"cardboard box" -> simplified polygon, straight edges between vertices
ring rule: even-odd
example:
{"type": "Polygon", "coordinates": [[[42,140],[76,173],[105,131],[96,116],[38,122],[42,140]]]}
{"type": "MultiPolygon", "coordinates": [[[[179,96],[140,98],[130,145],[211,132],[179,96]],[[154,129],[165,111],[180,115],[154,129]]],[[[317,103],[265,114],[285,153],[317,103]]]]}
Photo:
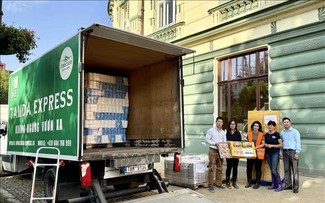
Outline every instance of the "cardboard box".
{"type": "Polygon", "coordinates": [[[248,131],[252,130],[251,129],[251,125],[254,121],[258,121],[261,122],[262,126],[262,130],[264,133],[268,132],[268,128],[267,123],[271,120],[276,122],[276,124],[275,131],[280,132],[281,116],[279,111],[274,111],[268,110],[266,111],[248,111],[248,131]]]}

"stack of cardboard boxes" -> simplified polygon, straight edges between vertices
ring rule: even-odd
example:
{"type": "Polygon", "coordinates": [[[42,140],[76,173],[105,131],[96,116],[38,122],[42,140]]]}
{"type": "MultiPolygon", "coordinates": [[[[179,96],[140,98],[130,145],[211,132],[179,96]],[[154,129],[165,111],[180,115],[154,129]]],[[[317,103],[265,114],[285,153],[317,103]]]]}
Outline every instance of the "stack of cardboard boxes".
{"type": "Polygon", "coordinates": [[[118,76],[113,76],[95,73],[85,73],[85,86],[84,90],[85,98],[85,114],[84,137],[84,144],[103,144],[125,142],[126,140],[126,130],[128,122],[128,110],[129,106],[128,93],[128,82],[127,78],[118,76]]]}
{"type": "Polygon", "coordinates": [[[208,155],[185,155],[181,156],[181,167],[179,172],[174,172],[173,168],[174,164],[174,159],[173,157],[169,157],[165,159],[165,176],[168,180],[170,184],[172,184],[191,188],[192,189],[196,189],[198,186],[206,184],[208,180],[208,163],[209,165],[208,155]]]}

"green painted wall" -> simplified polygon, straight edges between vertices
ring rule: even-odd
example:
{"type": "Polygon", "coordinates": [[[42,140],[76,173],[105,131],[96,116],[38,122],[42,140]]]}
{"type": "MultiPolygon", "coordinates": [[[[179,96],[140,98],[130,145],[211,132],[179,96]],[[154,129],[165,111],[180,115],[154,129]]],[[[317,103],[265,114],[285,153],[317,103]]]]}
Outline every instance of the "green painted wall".
{"type": "Polygon", "coordinates": [[[302,137],[302,151],[300,165],[300,172],[307,174],[324,176],[325,170],[325,166],[323,158],[325,155],[325,47],[325,21],[298,28],[276,33],[254,40],[250,40],[244,43],[232,45],[228,47],[203,54],[197,55],[193,58],[188,58],[184,60],[183,70],[184,72],[184,99],[185,121],[185,153],[207,153],[207,147],[204,143],[204,138],[206,131],[213,125],[214,102],[217,98],[213,95],[214,84],[213,61],[215,57],[237,52],[244,50],[262,46],[269,46],[270,63],[269,66],[271,71],[269,81],[272,86],[269,91],[270,97],[270,109],[275,110],[280,110],[283,116],[287,116],[292,118],[293,126],[297,128],[300,132],[302,137]]]}
{"type": "Polygon", "coordinates": [[[207,148],[204,143],[204,137],[206,132],[208,128],[210,128],[213,122],[213,114],[214,108],[213,104],[214,100],[213,91],[213,70],[212,59],[205,60],[195,63],[195,65],[192,64],[184,65],[183,69],[184,71],[184,108],[185,116],[184,120],[185,126],[185,153],[207,153],[207,148]]]}
{"type": "Polygon", "coordinates": [[[324,172],[325,166],[324,156],[325,156],[325,73],[325,37],[324,32],[319,32],[319,35],[309,35],[299,36],[299,39],[295,40],[294,39],[284,40],[270,44],[269,56],[271,60],[269,66],[271,72],[269,78],[271,86],[270,91],[270,109],[281,111],[283,117],[287,116],[291,118],[293,127],[297,128],[300,131],[302,139],[302,150],[300,163],[300,168],[309,173],[324,172]]]}

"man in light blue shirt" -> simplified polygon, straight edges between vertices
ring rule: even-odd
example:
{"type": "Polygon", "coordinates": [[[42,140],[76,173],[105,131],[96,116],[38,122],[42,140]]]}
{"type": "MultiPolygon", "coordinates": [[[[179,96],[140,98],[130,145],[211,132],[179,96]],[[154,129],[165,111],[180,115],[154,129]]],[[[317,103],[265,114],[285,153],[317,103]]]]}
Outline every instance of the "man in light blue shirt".
{"type": "Polygon", "coordinates": [[[206,135],[205,137],[205,141],[209,146],[209,171],[208,176],[209,182],[209,186],[208,188],[210,192],[214,192],[214,172],[216,169],[216,177],[215,184],[217,188],[221,190],[225,190],[225,188],[222,184],[222,174],[223,160],[224,159],[220,158],[220,155],[218,151],[218,144],[222,142],[226,142],[227,141],[226,137],[226,133],[222,128],[223,122],[223,118],[221,117],[217,117],[216,122],[216,127],[213,127],[208,130],[206,135]]]}
{"type": "Polygon", "coordinates": [[[281,132],[281,134],[280,135],[283,141],[283,148],[281,157],[283,157],[284,169],[284,183],[283,188],[284,190],[289,189],[293,189],[293,193],[298,193],[299,185],[299,175],[298,166],[299,158],[299,154],[301,150],[301,144],[300,135],[299,131],[291,127],[291,120],[287,117],[286,117],[282,119],[282,120],[284,128],[281,132]],[[293,177],[293,186],[292,184],[291,171],[292,169],[293,177]]]}

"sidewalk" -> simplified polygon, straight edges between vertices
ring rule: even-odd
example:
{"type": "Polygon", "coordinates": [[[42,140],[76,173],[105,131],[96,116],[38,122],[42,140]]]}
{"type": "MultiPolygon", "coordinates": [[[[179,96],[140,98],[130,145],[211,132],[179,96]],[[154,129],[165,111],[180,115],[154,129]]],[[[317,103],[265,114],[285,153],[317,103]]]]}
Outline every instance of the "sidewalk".
{"type": "MultiPolygon", "coordinates": [[[[291,190],[287,190],[280,192],[276,192],[272,190],[267,190],[267,186],[261,186],[259,189],[245,188],[246,180],[242,178],[238,179],[239,189],[228,189],[225,191],[215,190],[214,193],[209,192],[207,188],[200,188],[196,190],[197,192],[207,196],[210,198],[222,203],[231,202],[242,203],[253,202],[274,203],[283,202],[290,203],[288,202],[311,203],[325,203],[325,179],[321,178],[313,178],[302,176],[300,176],[300,184],[299,193],[295,194],[291,190]]],[[[242,171],[244,167],[240,167],[242,171]]]]}
{"type": "MultiPolygon", "coordinates": [[[[292,202],[301,203],[325,203],[325,179],[323,178],[308,177],[300,175],[300,182],[299,193],[295,194],[292,190],[287,190],[279,192],[276,192],[272,190],[267,190],[267,186],[261,186],[259,189],[247,188],[244,187],[246,183],[246,166],[239,166],[238,171],[239,177],[237,182],[239,186],[239,189],[226,189],[225,191],[221,191],[216,189],[214,193],[209,192],[207,188],[202,187],[195,190],[197,192],[204,195],[217,202],[224,203],[232,202],[239,203],[257,202],[270,203],[288,203],[292,202]]],[[[170,185],[168,190],[171,192],[181,188],[176,186],[170,185]]],[[[158,164],[159,169],[158,171],[164,173],[163,165],[158,164]]],[[[281,169],[281,174],[283,174],[281,169]]]]}

